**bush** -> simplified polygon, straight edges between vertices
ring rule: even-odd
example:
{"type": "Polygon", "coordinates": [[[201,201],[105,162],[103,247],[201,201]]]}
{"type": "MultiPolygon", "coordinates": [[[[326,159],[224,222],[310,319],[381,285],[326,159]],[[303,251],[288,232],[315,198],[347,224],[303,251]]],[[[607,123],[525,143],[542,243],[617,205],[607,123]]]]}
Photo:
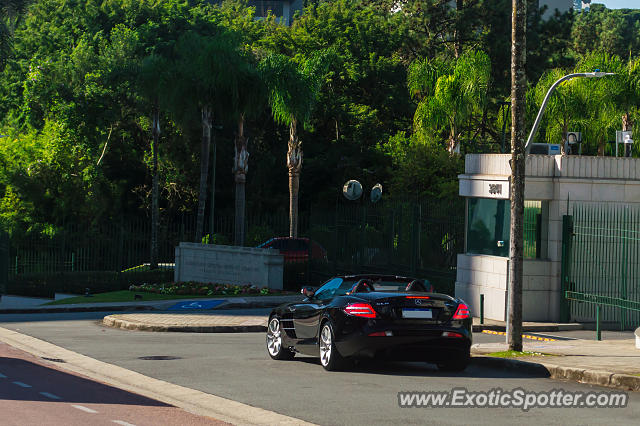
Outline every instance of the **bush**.
{"type": "Polygon", "coordinates": [[[7,294],[24,296],[53,298],[56,292],[72,294],[85,294],[87,287],[92,294],[128,289],[131,285],[142,284],[148,282],[166,282],[173,278],[173,270],[154,270],[156,271],[132,272],[124,273],[109,271],[70,272],[50,273],[39,273],[19,275],[10,279],[7,286],[7,294]]]}
{"type": "Polygon", "coordinates": [[[152,284],[130,285],[129,290],[137,292],[143,292],[172,295],[172,294],[183,295],[206,295],[210,296],[217,295],[265,295],[279,293],[279,291],[266,288],[261,288],[248,284],[243,285],[212,283],[204,284],[197,282],[183,282],[179,283],[171,282],[165,282],[158,284],[152,284]]]}

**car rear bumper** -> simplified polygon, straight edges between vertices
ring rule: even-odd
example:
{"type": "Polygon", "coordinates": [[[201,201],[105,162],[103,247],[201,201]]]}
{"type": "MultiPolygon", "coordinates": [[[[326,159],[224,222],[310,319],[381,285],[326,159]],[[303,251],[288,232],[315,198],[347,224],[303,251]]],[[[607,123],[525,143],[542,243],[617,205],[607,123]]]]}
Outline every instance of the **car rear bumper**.
{"type": "MultiPolygon", "coordinates": [[[[336,346],[341,355],[347,357],[382,358],[386,358],[395,360],[410,361],[438,362],[447,360],[469,358],[471,340],[465,336],[461,337],[442,337],[442,331],[432,331],[422,336],[418,335],[370,336],[363,334],[344,336],[341,340],[336,342],[336,346]]],[[[460,330],[450,330],[460,334],[460,330]]]]}

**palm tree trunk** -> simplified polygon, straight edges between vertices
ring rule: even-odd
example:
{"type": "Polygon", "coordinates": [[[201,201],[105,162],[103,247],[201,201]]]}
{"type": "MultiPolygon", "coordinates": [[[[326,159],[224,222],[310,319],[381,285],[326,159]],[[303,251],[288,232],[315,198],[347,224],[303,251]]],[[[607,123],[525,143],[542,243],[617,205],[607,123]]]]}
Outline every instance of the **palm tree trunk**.
{"type": "Polygon", "coordinates": [[[235,146],[235,154],[233,171],[235,176],[235,220],[234,245],[239,246],[243,246],[245,242],[245,198],[246,174],[248,171],[248,162],[249,154],[247,150],[248,139],[244,136],[244,115],[242,114],[238,121],[238,131],[236,135],[235,146]]]}
{"type": "Polygon", "coordinates": [[[289,232],[289,236],[294,238],[298,236],[298,205],[299,177],[301,170],[303,157],[302,144],[299,140],[297,133],[297,123],[295,118],[291,121],[290,128],[290,138],[288,144],[287,161],[287,165],[289,173],[289,193],[290,197],[289,210],[290,225],[289,232]]]}
{"type": "Polygon", "coordinates": [[[210,105],[202,106],[202,126],[203,132],[202,137],[200,173],[200,183],[198,204],[196,230],[195,233],[194,242],[201,242],[203,235],[205,209],[207,198],[207,183],[211,137],[212,119],[212,113],[210,105]]]}
{"type": "Polygon", "coordinates": [[[460,56],[462,48],[461,45],[461,36],[463,25],[464,25],[461,18],[462,11],[464,7],[464,0],[456,0],[456,15],[455,19],[454,42],[454,55],[457,60],[460,56]]]}
{"type": "Polygon", "coordinates": [[[512,0],[512,43],[511,68],[512,90],[511,94],[512,104],[512,132],[511,137],[512,153],[511,166],[512,170],[511,179],[511,212],[509,278],[508,297],[507,338],[509,350],[522,351],[522,305],[524,237],[524,200],[525,178],[525,146],[526,76],[525,72],[526,52],[526,8],[527,0],[512,0]]]}
{"type": "Polygon", "coordinates": [[[150,266],[152,270],[158,268],[158,238],[159,216],[159,188],[158,165],[158,142],[160,133],[159,118],[159,110],[157,106],[153,109],[153,127],[152,131],[153,137],[152,147],[153,155],[152,201],[151,224],[151,249],[150,266]]]}

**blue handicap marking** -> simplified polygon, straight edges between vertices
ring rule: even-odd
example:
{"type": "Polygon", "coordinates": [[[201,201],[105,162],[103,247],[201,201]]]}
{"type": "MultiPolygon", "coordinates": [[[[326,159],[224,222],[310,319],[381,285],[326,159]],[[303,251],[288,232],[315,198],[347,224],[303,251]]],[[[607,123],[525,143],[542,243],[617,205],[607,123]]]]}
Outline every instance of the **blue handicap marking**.
{"type": "Polygon", "coordinates": [[[224,300],[206,300],[204,301],[187,301],[179,302],[175,304],[168,308],[168,310],[183,310],[194,309],[201,310],[212,309],[226,301],[224,300]]]}

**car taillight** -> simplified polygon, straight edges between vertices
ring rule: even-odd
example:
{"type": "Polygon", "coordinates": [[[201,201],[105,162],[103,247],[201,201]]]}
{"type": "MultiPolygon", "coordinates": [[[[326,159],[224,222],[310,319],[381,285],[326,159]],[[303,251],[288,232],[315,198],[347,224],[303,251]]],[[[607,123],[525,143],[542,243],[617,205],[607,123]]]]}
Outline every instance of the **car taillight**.
{"type": "Polygon", "coordinates": [[[376,313],[373,309],[371,305],[366,303],[355,303],[349,305],[344,308],[344,312],[349,315],[361,317],[366,318],[376,318],[376,313]]]}
{"type": "Polygon", "coordinates": [[[462,338],[463,336],[462,334],[454,332],[448,332],[446,331],[442,333],[443,338],[444,337],[458,338],[462,338]]]}
{"type": "Polygon", "coordinates": [[[462,303],[461,302],[458,306],[456,311],[452,319],[457,320],[466,319],[470,317],[470,313],[469,308],[466,304],[462,303]]]}
{"type": "Polygon", "coordinates": [[[430,299],[430,297],[428,296],[406,296],[407,299],[430,299]]]}

